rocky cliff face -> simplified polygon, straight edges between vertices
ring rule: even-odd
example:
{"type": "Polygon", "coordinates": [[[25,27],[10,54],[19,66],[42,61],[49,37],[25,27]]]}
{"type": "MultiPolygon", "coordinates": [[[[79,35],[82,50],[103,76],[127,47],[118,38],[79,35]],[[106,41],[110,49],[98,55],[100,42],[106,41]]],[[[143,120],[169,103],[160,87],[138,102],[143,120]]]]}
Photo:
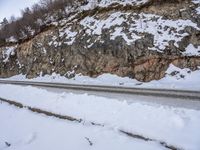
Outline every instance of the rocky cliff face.
{"type": "Polygon", "coordinates": [[[140,81],[144,81],[159,80],[165,76],[165,72],[171,63],[180,68],[190,68],[195,71],[200,65],[200,0],[167,1],[163,0],[156,1],[152,0],[128,0],[124,1],[116,0],[102,0],[97,2],[89,1],[69,15],[69,18],[63,19],[58,22],[53,23],[47,30],[37,35],[33,38],[18,44],[3,46],[0,49],[0,77],[9,77],[21,73],[27,75],[28,78],[36,77],[42,73],[43,75],[55,72],[67,77],[72,77],[74,73],[79,73],[93,77],[97,76],[104,73],[109,73],[135,78],[140,81]]]}

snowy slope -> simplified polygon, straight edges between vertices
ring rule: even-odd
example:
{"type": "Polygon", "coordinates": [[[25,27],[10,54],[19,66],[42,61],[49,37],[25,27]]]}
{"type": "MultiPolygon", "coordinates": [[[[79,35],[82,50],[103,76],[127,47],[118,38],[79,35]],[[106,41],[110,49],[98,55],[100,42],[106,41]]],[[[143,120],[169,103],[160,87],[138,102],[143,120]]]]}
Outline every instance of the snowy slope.
{"type": "Polygon", "coordinates": [[[113,149],[116,150],[120,150],[124,149],[128,150],[132,150],[133,147],[139,150],[158,150],[165,149],[156,143],[137,140],[127,137],[107,128],[103,128],[92,126],[80,124],[70,122],[56,119],[51,117],[45,117],[45,116],[32,113],[27,110],[21,110],[14,107],[10,106],[0,103],[0,122],[1,120],[0,129],[0,150],[63,150],[109,150],[113,149]],[[9,148],[6,146],[5,142],[11,144],[9,148]],[[89,144],[87,137],[92,143],[92,145],[89,144]]]}
{"type": "Polygon", "coordinates": [[[160,141],[164,141],[171,145],[182,148],[186,150],[199,150],[200,146],[200,134],[199,130],[200,126],[200,111],[181,108],[177,108],[157,105],[153,104],[145,104],[136,102],[134,103],[128,104],[124,98],[124,102],[112,99],[84,94],[61,93],[59,94],[47,91],[46,90],[32,87],[29,86],[25,87],[9,85],[0,85],[0,97],[6,98],[12,100],[14,100],[23,104],[26,106],[30,106],[38,108],[55,113],[59,114],[66,115],[80,119],[80,118],[87,122],[94,121],[92,122],[103,124],[107,128],[111,130],[116,130],[120,129],[160,141]]]}
{"type": "MultiPolygon", "coordinates": [[[[105,19],[104,20],[96,19],[95,20],[96,16],[90,16],[83,19],[79,24],[83,25],[86,32],[85,34],[89,36],[94,35],[92,36],[97,35],[101,36],[104,29],[109,29],[114,28],[114,32],[110,30],[111,37],[109,37],[113,40],[117,37],[123,37],[123,38],[127,43],[129,45],[133,44],[135,41],[142,38],[142,33],[148,33],[154,35],[154,49],[150,48],[150,50],[155,50],[160,51],[164,50],[168,45],[169,47],[169,41],[175,40],[174,41],[176,46],[179,47],[178,44],[182,39],[188,35],[187,33],[181,33],[186,27],[190,26],[195,28],[198,30],[200,30],[197,26],[197,24],[192,22],[191,20],[183,20],[181,19],[177,20],[163,19],[163,17],[158,15],[152,14],[148,14],[142,13],[138,14],[134,13],[123,13],[119,11],[119,12],[112,13],[105,19]],[[125,22],[129,24],[128,31],[130,32],[126,33],[125,30],[122,25],[125,22]],[[138,20],[136,18],[139,16],[138,20]],[[127,36],[130,34],[132,36],[127,36]]],[[[193,53],[194,56],[197,53],[193,53]]],[[[73,44],[74,40],[72,43],[69,44],[73,44]]],[[[91,47],[91,43],[90,46],[88,47],[91,47]]]]}
{"type": "Polygon", "coordinates": [[[113,4],[117,4],[116,3],[126,6],[124,5],[139,5],[144,4],[148,2],[148,0],[87,0],[88,4],[84,6],[81,7],[80,10],[90,10],[95,8],[96,7],[107,7],[113,4]]]}

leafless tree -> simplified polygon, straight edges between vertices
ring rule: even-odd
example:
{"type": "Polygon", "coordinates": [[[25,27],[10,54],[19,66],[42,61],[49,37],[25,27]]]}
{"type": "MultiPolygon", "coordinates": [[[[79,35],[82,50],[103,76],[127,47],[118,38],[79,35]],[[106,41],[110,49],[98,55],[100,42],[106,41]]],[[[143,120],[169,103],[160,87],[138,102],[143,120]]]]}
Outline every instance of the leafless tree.
{"type": "Polygon", "coordinates": [[[24,39],[29,38],[35,34],[39,33],[46,26],[45,24],[45,20],[46,16],[51,16],[51,15],[55,16],[58,20],[64,18],[62,17],[66,17],[65,11],[67,6],[73,6],[77,1],[80,2],[84,2],[87,0],[41,0],[39,4],[36,4],[31,7],[33,8],[28,8],[28,7],[21,11],[22,17],[18,19],[17,19],[13,16],[11,17],[9,21],[5,18],[1,24],[0,33],[0,41],[2,44],[2,41],[6,41],[6,39],[12,36],[13,37],[17,40],[19,41],[24,39]]]}

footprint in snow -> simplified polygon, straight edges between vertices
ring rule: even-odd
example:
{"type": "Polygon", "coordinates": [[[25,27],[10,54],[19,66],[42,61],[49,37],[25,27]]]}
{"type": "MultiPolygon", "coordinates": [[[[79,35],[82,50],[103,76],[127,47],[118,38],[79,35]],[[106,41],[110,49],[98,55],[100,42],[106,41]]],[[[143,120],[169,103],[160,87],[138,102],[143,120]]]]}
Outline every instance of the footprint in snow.
{"type": "Polygon", "coordinates": [[[25,138],[24,142],[25,144],[29,144],[33,142],[36,138],[36,133],[32,133],[30,134],[25,138]]]}

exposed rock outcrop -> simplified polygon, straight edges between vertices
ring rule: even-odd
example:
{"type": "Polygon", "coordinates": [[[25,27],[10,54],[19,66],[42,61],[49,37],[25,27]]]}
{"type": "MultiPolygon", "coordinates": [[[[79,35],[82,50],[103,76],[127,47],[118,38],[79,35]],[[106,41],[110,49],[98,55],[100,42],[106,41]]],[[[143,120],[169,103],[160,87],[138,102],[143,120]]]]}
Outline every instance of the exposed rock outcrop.
{"type": "Polygon", "coordinates": [[[27,75],[28,78],[36,77],[42,73],[43,75],[55,72],[67,77],[72,77],[72,72],[80,73],[94,77],[104,73],[109,73],[116,74],[120,76],[127,76],[142,81],[159,80],[165,76],[165,72],[171,63],[180,68],[190,68],[193,70],[199,69],[196,67],[200,65],[200,15],[196,10],[200,5],[189,0],[181,1],[150,1],[140,4],[129,4],[125,5],[116,2],[104,7],[98,6],[91,9],[75,13],[68,18],[62,20],[55,26],[43,32],[28,40],[16,45],[8,46],[2,46],[0,49],[0,77],[9,77],[21,73],[27,75]],[[189,47],[189,45],[194,46],[191,54],[189,47]]]}

